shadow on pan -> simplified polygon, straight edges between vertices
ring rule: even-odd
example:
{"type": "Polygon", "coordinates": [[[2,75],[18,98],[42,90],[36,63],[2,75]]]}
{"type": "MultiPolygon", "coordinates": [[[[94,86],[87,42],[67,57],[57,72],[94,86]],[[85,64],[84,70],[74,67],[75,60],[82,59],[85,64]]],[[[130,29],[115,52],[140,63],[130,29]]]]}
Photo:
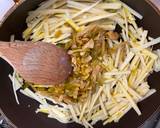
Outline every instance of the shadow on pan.
{"type": "MultiPolygon", "coordinates": [[[[61,128],[79,128],[83,127],[74,123],[65,125],[60,123],[53,119],[48,119],[46,115],[42,114],[36,114],[35,111],[38,106],[37,102],[19,93],[18,94],[20,101],[20,105],[16,104],[14,96],[12,89],[11,82],[8,77],[8,73],[12,73],[12,68],[4,61],[0,58],[0,107],[3,112],[8,119],[16,126],[13,127],[24,128],[61,128]]],[[[119,123],[114,123],[103,126],[106,128],[137,128],[141,126],[146,120],[152,117],[155,113],[160,111],[160,101],[157,100],[160,99],[160,86],[159,81],[160,77],[160,73],[154,73],[147,79],[151,87],[156,89],[157,93],[152,96],[144,101],[138,104],[142,112],[142,116],[138,117],[134,110],[129,111],[120,121],[119,123]]],[[[11,34],[14,34],[16,39],[22,40],[22,32],[26,27],[25,20],[27,16],[28,11],[36,9],[37,5],[44,0],[28,0],[23,3],[8,17],[4,23],[0,28],[0,40],[9,41],[11,34]]],[[[158,26],[160,22],[160,18],[153,8],[149,5],[143,0],[122,0],[125,2],[144,16],[144,20],[140,21],[139,20],[139,24],[149,31],[151,36],[156,37],[160,36],[160,26],[158,26]]],[[[95,128],[103,128],[101,121],[95,125],[95,128]]],[[[160,48],[158,45],[154,48],[160,48]]]]}

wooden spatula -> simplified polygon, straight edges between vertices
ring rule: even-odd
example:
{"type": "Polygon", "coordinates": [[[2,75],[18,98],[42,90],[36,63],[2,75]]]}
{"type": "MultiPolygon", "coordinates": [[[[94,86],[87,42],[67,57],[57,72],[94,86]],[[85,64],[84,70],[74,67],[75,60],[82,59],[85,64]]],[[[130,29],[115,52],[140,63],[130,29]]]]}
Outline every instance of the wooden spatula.
{"type": "Polygon", "coordinates": [[[71,72],[72,68],[71,69],[70,59],[69,55],[62,48],[58,48],[58,47],[52,44],[41,42],[31,43],[33,42],[4,42],[0,41],[0,57],[1,57],[9,63],[26,81],[37,84],[52,85],[58,84],[64,82],[71,72]]]}

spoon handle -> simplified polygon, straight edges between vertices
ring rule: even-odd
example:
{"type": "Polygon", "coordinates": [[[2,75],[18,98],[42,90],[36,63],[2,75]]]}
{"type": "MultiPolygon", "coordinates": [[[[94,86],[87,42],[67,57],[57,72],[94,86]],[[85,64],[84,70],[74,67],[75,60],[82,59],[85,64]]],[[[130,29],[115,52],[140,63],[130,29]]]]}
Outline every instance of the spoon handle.
{"type": "Polygon", "coordinates": [[[17,44],[9,42],[0,41],[0,57],[4,58],[1,56],[5,56],[5,55],[10,53],[11,52],[12,52],[11,48],[15,46],[17,44]]]}
{"type": "Polygon", "coordinates": [[[23,47],[25,47],[23,46],[27,44],[25,43],[20,43],[12,42],[8,42],[0,41],[0,55],[3,56],[1,55],[6,56],[9,54],[15,55],[13,54],[17,51],[18,53],[18,48],[23,47]]]}
{"type": "Polygon", "coordinates": [[[26,41],[28,42],[21,41],[11,42],[0,41],[0,48],[4,48],[2,47],[8,48],[21,47],[27,46],[30,42],[26,41]]]}
{"type": "Polygon", "coordinates": [[[12,67],[14,67],[13,65],[23,59],[24,55],[27,53],[28,49],[31,49],[32,48],[34,44],[32,44],[29,42],[25,42],[21,41],[17,42],[8,42],[0,41],[0,57],[7,61],[11,66],[12,64],[12,67]]]}

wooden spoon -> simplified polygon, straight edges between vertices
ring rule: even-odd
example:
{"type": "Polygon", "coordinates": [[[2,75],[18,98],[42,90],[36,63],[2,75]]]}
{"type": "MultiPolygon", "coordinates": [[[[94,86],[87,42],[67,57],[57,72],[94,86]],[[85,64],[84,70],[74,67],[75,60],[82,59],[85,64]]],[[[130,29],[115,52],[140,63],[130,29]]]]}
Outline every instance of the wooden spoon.
{"type": "Polygon", "coordinates": [[[30,82],[35,84],[52,85],[59,84],[63,82],[64,82],[71,72],[72,68],[71,69],[70,59],[69,55],[61,48],[59,48],[56,46],[52,44],[41,42],[31,43],[33,42],[22,42],[24,41],[16,42],[4,42],[0,41],[0,53],[1,57],[9,63],[27,82],[30,82]]]}

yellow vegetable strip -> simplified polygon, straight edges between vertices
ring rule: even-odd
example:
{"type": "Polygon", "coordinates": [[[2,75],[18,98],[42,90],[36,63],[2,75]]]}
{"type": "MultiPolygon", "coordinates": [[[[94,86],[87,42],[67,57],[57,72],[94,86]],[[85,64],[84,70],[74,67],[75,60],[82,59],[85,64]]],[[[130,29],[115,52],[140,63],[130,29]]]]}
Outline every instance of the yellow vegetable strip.
{"type": "Polygon", "coordinates": [[[155,89],[151,89],[140,101],[142,101],[149,97],[155,93],[156,93],[156,90],[155,89]]]}
{"type": "Polygon", "coordinates": [[[136,104],[132,98],[125,89],[122,84],[118,82],[118,84],[121,88],[126,97],[131,104],[134,109],[137,113],[139,115],[141,115],[141,112],[136,104]]]}
{"type": "MultiPolygon", "coordinates": [[[[93,8],[102,1],[100,0],[98,0],[98,1],[90,6],[88,6],[77,13],[72,16],[71,15],[71,19],[73,19],[79,16],[84,13],[89,11],[89,10],[93,8]]],[[[65,22],[62,18],[59,22],[54,28],[55,29],[65,24],[66,22],[66,20],[65,22]]]]}
{"type": "Polygon", "coordinates": [[[132,107],[130,105],[126,105],[122,110],[122,114],[118,117],[118,122],[132,107]]]}
{"type": "Polygon", "coordinates": [[[128,31],[128,23],[126,13],[126,9],[124,7],[123,12],[125,24],[125,32],[127,40],[129,40],[128,34],[129,36],[128,31]]]}
{"type": "Polygon", "coordinates": [[[143,52],[142,53],[149,56],[155,60],[159,57],[154,53],[146,49],[145,49],[141,51],[143,52]]]}
{"type": "Polygon", "coordinates": [[[75,122],[79,122],[79,121],[75,112],[72,106],[73,105],[68,105],[69,108],[73,118],[75,122]]]}
{"type": "Polygon", "coordinates": [[[98,1],[91,5],[92,6],[87,6],[87,7],[83,9],[79,12],[72,16],[72,18],[74,18],[81,15],[82,14],[89,11],[90,10],[100,3],[102,0],[98,0],[98,1]]]}
{"type": "Polygon", "coordinates": [[[102,109],[104,114],[106,115],[104,116],[108,116],[107,112],[102,100],[102,97],[100,95],[99,99],[101,106],[102,109]]]}
{"type": "Polygon", "coordinates": [[[146,67],[146,62],[145,64],[144,57],[140,54],[137,55],[139,56],[142,66],[142,67],[146,67]]]}
{"type": "Polygon", "coordinates": [[[48,21],[44,22],[44,35],[46,39],[49,35],[49,30],[48,21]]]}
{"type": "Polygon", "coordinates": [[[34,14],[38,14],[38,13],[42,15],[52,15],[61,14],[65,14],[67,12],[73,13],[78,11],[70,9],[46,9],[44,10],[37,10],[36,12],[32,12],[32,16],[34,14]]]}
{"type": "Polygon", "coordinates": [[[128,88],[128,92],[134,97],[138,98],[138,100],[142,99],[142,95],[141,97],[136,91],[129,87],[128,88]]]}
{"type": "Polygon", "coordinates": [[[124,69],[134,56],[134,53],[132,52],[130,52],[127,56],[124,62],[120,65],[119,69],[122,70],[124,69]]]}
{"type": "Polygon", "coordinates": [[[160,37],[159,37],[155,39],[142,45],[142,48],[147,48],[159,43],[160,43],[160,37]]]}
{"type": "Polygon", "coordinates": [[[65,39],[71,36],[71,34],[66,34],[68,33],[64,34],[60,37],[59,38],[55,38],[51,39],[51,43],[56,44],[56,43],[65,39]]]}
{"type": "Polygon", "coordinates": [[[154,60],[151,60],[147,65],[142,71],[140,74],[141,74],[137,79],[135,82],[135,86],[138,86],[148,74],[150,72],[153,65],[154,64],[154,60]]]}
{"type": "Polygon", "coordinates": [[[148,34],[148,31],[146,29],[144,32],[143,30],[142,37],[140,43],[140,44],[144,44],[148,34]]]}
{"type": "Polygon", "coordinates": [[[110,72],[106,72],[104,73],[104,77],[117,75],[121,75],[130,74],[130,71],[114,71],[110,72]]]}
{"type": "Polygon", "coordinates": [[[39,113],[40,112],[48,114],[49,113],[48,109],[40,108],[41,109],[37,109],[36,113],[39,113]]]}
{"type": "Polygon", "coordinates": [[[85,102],[80,114],[79,120],[82,120],[83,116],[85,112],[86,107],[87,109],[88,104],[88,100],[85,102]]]}
{"type": "Polygon", "coordinates": [[[78,105],[74,105],[73,108],[78,116],[79,114],[80,116],[80,111],[78,107],[78,105]]]}
{"type": "Polygon", "coordinates": [[[94,105],[101,93],[103,89],[103,86],[101,86],[98,91],[91,103],[89,109],[89,113],[90,113],[94,105]]]}
{"type": "Polygon", "coordinates": [[[97,8],[104,9],[120,9],[122,5],[122,4],[118,2],[114,2],[112,3],[101,3],[96,6],[97,8]]]}
{"type": "Polygon", "coordinates": [[[112,79],[104,80],[104,84],[108,84],[116,80],[113,78],[112,79]]]}
{"type": "Polygon", "coordinates": [[[83,122],[86,124],[86,128],[89,128],[87,127],[92,128],[94,127],[84,119],[83,118],[83,122]]]}
{"type": "Polygon", "coordinates": [[[72,19],[65,17],[65,21],[69,24],[70,24],[72,28],[74,28],[78,33],[80,30],[80,28],[72,19]]]}
{"type": "Polygon", "coordinates": [[[116,106],[111,109],[108,113],[111,115],[115,114],[117,112],[127,104],[127,102],[122,102],[120,103],[116,106]]]}
{"type": "Polygon", "coordinates": [[[134,97],[137,99],[138,97],[138,99],[142,99],[142,97],[134,90],[130,87],[128,85],[128,81],[126,76],[121,77],[124,78],[120,80],[121,82],[124,86],[124,87],[126,90],[127,91],[134,97]]]}
{"type": "Polygon", "coordinates": [[[143,17],[143,16],[134,10],[126,4],[122,2],[121,2],[124,7],[128,9],[127,10],[137,17],[137,18],[142,19],[143,17]]]}
{"type": "MultiPolygon", "coordinates": [[[[68,6],[67,4],[68,7],[75,8],[81,10],[85,8],[87,8],[88,5],[80,3],[81,2],[77,2],[69,0],[68,2],[67,0],[68,6]]],[[[96,13],[97,14],[98,13],[102,13],[100,14],[108,13],[106,11],[99,9],[94,7],[94,8],[89,9],[88,12],[95,14],[96,13]]],[[[100,4],[98,2],[98,4],[96,6],[100,4]]]]}
{"type": "Polygon", "coordinates": [[[119,59],[121,51],[121,48],[118,48],[116,55],[115,64],[113,65],[117,68],[119,64],[119,59]]]}
{"type": "Polygon", "coordinates": [[[78,23],[78,25],[82,25],[92,22],[99,20],[104,19],[115,16],[117,13],[109,13],[111,14],[106,14],[92,17],[88,18],[87,19],[82,21],[78,23]]]}

